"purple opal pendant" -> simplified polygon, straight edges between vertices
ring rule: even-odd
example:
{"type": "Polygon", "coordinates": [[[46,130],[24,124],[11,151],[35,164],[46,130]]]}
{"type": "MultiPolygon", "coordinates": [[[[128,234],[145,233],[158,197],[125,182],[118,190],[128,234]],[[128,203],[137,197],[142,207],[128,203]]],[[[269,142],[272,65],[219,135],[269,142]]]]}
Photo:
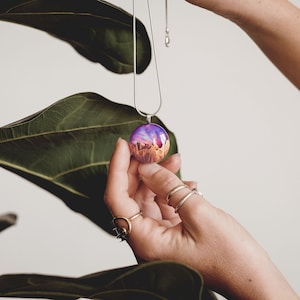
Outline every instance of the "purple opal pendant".
{"type": "Polygon", "coordinates": [[[142,125],[138,127],[132,132],[129,143],[130,149],[132,154],[139,162],[144,163],[149,163],[158,162],[164,158],[167,154],[170,148],[170,144],[169,137],[165,129],[158,125],[153,123],[148,123],[142,125]]]}

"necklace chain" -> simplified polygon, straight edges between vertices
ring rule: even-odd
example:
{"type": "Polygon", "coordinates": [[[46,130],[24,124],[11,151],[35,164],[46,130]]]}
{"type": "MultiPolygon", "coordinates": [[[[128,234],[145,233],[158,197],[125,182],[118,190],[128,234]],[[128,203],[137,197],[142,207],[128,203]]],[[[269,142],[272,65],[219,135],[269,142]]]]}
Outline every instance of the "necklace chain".
{"type": "MultiPolygon", "coordinates": [[[[154,40],[152,21],[149,0],[147,0],[147,5],[149,21],[150,27],[151,39],[153,47],[153,56],[155,65],[155,69],[157,81],[159,96],[159,106],[156,111],[150,114],[143,113],[142,111],[138,109],[137,104],[136,97],[137,99],[136,92],[136,86],[137,64],[137,56],[136,33],[136,19],[135,4],[135,0],[132,0],[133,20],[133,68],[134,66],[133,75],[133,90],[134,106],[136,110],[141,116],[146,117],[148,123],[151,123],[151,118],[157,114],[161,108],[162,104],[162,97],[160,81],[158,69],[154,40]]],[[[168,23],[168,0],[165,0],[165,15],[166,19],[165,40],[165,45],[169,48],[170,41],[168,23]]]]}
{"type": "Polygon", "coordinates": [[[165,43],[166,47],[169,47],[170,45],[170,35],[169,28],[168,11],[168,0],[165,0],[165,43]]]}

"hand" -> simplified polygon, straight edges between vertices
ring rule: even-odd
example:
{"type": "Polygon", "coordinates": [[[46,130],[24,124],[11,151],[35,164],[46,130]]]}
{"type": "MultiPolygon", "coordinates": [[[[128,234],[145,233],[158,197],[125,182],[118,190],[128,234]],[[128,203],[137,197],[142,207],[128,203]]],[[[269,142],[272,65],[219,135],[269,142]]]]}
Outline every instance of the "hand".
{"type": "MultiPolygon", "coordinates": [[[[281,288],[287,289],[288,285],[269,259],[267,255],[244,228],[226,213],[216,208],[199,195],[194,194],[182,205],[176,215],[174,208],[183,197],[190,191],[186,188],[178,191],[170,199],[170,207],[166,202],[166,196],[174,187],[185,184],[174,173],[180,168],[180,159],[179,155],[172,156],[162,164],[140,164],[135,160],[130,158],[130,151],[126,141],[119,139],[111,161],[105,197],[106,202],[111,211],[113,216],[123,216],[129,218],[135,215],[141,210],[143,214],[131,221],[132,229],[127,241],[137,256],[147,261],[160,260],[172,260],[186,264],[198,270],[202,275],[208,287],[228,297],[233,297],[237,299],[299,299],[290,297],[293,293],[287,295],[281,288]]],[[[195,188],[195,183],[187,183],[190,188],[195,188]]]]}
{"type": "Polygon", "coordinates": [[[300,37],[299,33],[300,29],[300,9],[289,1],[283,0],[266,0],[262,1],[244,0],[186,0],[195,5],[211,11],[234,22],[243,30],[248,34],[257,45],[281,72],[300,90],[300,57],[299,53],[300,49],[300,37]]]}

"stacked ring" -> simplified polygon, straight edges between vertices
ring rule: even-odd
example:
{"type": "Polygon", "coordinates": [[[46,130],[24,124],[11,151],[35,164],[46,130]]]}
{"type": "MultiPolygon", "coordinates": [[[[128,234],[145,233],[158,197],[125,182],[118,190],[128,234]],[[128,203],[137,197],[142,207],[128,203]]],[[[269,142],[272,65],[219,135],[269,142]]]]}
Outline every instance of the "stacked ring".
{"type": "MultiPolygon", "coordinates": [[[[177,213],[180,208],[192,195],[197,194],[201,196],[203,196],[202,193],[198,192],[197,189],[192,189],[194,190],[190,190],[190,191],[184,198],[179,201],[175,207],[175,213],[177,213]]],[[[170,198],[177,192],[185,188],[189,189],[189,187],[187,185],[183,184],[175,187],[167,194],[166,199],[167,204],[169,204],[170,198]]]]}
{"type": "Polygon", "coordinates": [[[195,194],[199,194],[197,190],[193,190],[190,192],[181,200],[179,202],[176,206],[175,209],[175,213],[179,212],[178,211],[181,207],[191,196],[195,194]]]}
{"type": "Polygon", "coordinates": [[[187,188],[189,187],[186,185],[180,185],[178,186],[177,186],[174,188],[168,193],[166,199],[168,205],[170,200],[170,199],[174,194],[182,189],[187,188]]]}

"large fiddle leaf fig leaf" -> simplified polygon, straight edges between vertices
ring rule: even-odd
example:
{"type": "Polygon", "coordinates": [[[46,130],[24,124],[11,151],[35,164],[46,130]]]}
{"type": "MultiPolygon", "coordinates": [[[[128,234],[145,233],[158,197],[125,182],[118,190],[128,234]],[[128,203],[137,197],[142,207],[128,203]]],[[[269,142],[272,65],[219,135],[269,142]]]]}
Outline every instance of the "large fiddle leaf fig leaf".
{"type": "Polygon", "coordinates": [[[76,299],[82,297],[91,299],[112,300],[123,300],[127,299],[136,300],[165,300],[169,299],[184,300],[212,300],[216,299],[215,295],[204,287],[202,278],[197,272],[186,266],[173,262],[153,262],[144,264],[111,270],[101,272],[77,278],[63,277],[31,274],[9,275],[0,276],[0,297],[37,298],[62,299],[76,299]]]}
{"type": "MultiPolygon", "coordinates": [[[[75,50],[88,59],[94,62],[98,62],[111,71],[118,73],[126,73],[133,72],[133,45],[132,22],[132,15],[121,9],[109,3],[102,0],[23,0],[0,0],[0,20],[21,24],[45,31],[54,36],[69,43],[75,50]]],[[[143,24],[137,19],[136,29],[137,31],[136,37],[137,37],[136,49],[137,53],[137,73],[143,72],[147,67],[151,59],[151,47],[147,32],[143,24]]]]}
{"type": "MultiPolygon", "coordinates": [[[[45,189],[62,199],[71,209],[84,215],[107,231],[111,232],[110,222],[111,216],[103,202],[103,195],[105,189],[109,162],[116,142],[119,137],[129,140],[131,132],[139,125],[145,122],[144,118],[139,115],[134,108],[112,102],[95,93],[82,93],[68,97],[33,115],[18,122],[0,128],[0,166],[13,172],[23,177],[45,189]]],[[[174,134],[167,130],[170,138],[171,145],[169,154],[177,153],[177,146],[174,134]]],[[[153,117],[153,122],[165,126],[159,119],[153,117]]]]}
{"type": "Polygon", "coordinates": [[[0,215],[0,232],[4,230],[13,225],[15,225],[17,218],[18,217],[14,214],[10,213],[4,215],[0,215]]]}

